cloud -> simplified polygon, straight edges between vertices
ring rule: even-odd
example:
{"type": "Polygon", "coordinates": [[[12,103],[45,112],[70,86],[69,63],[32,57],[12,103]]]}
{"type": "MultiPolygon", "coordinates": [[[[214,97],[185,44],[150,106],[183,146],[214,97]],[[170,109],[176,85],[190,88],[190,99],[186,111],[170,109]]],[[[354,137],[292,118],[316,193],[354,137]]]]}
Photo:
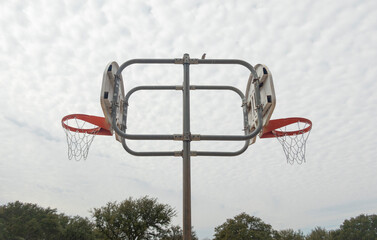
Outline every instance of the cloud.
{"type": "MultiPolygon", "coordinates": [[[[155,1],[151,2],[131,1],[65,1],[46,4],[41,0],[30,3],[15,1],[3,3],[0,16],[0,26],[3,33],[0,37],[0,63],[1,78],[0,99],[2,103],[0,139],[1,146],[0,177],[3,183],[0,188],[0,203],[18,200],[40,203],[73,214],[88,215],[89,207],[98,207],[110,200],[121,200],[129,196],[150,195],[170,204],[181,213],[181,158],[137,158],[129,155],[113,137],[96,137],[90,150],[88,160],[81,162],[67,161],[65,138],[60,122],[62,117],[71,113],[102,115],[99,98],[102,75],[107,63],[114,60],[121,63],[134,58],[180,58],[187,52],[194,59],[207,52],[207,58],[233,58],[242,59],[252,64],[265,63],[273,74],[278,103],[272,118],[302,116],[312,119],[313,127],[307,146],[307,163],[299,166],[286,165],[284,154],[278,141],[260,139],[242,155],[234,158],[192,157],[193,224],[204,239],[217,225],[243,211],[256,215],[277,228],[313,228],[322,220],[330,226],[335,226],[358,211],[375,212],[376,206],[369,204],[363,209],[355,207],[358,203],[370,203],[377,197],[372,190],[377,183],[374,158],[376,151],[374,145],[377,94],[374,95],[376,72],[374,65],[376,55],[376,1],[263,1],[236,1],[220,3],[216,1],[155,1]]],[[[153,92],[142,91],[134,94],[130,100],[129,132],[178,133],[182,132],[182,97],[180,91],[153,92]]],[[[231,92],[196,91],[191,92],[191,127],[194,134],[219,133],[242,134],[242,114],[239,97],[231,92]]],[[[123,72],[126,90],[141,85],[180,85],[183,80],[182,66],[132,65],[123,72]]],[[[191,84],[232,85],[245,92],[248,75],[247,70],[239,66],[191,65],[190,70],[191,84]]],[[[181,142],[149,141],[130,141],[129,145],[139,151],[170,149],[181,150],[181,142]]],[[[243,142],[192,142],[193,150],[232,150],[242,147],[243,142]]],[[[175,221],[180,224],[180,215],[175,221]]]]}

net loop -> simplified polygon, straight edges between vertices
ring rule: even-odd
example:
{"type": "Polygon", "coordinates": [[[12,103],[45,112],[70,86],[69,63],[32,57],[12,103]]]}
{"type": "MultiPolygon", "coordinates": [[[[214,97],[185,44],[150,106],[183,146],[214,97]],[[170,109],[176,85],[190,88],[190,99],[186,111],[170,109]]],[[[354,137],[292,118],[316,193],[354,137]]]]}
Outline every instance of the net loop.
{"type": "Polygon", "coordinates": [[[263,130],[261,134],[260,138],[276,138],[282,146],[288,163],[292,164],[296,163],[301,164],[306,161],[305,157],[306,151],[306,143],[310,133],[312,127],[312,123],[309,119],[297,117],[292,118],[278,119],[270,120],[267,126],[263,130]]]}
{"type": "MultiPolygon", "coordinates": [[[[303,131],[310,125],[307,123],[298,121],[296,125],[298,129],[296,133],[292,135],[286,134],[280,134],[283,132],[289,132],[288,126],[284,126],[272,131],[275,136],[282,146],[288,163],[292,165],[296,162],[296,163],[301,164],[306,162],[305,156],[306,150],[306,143],[308,138],[310,134],[310,131],[303,131]]],[[[295,124],[290,124],[293,125],[295,124]]]]}
{"type": "Polygon", "coordinates": [[[93,116],[81,114],[74,114],[66,116],[62,119],[62,125],[66,135],[68,147],[68,156],[69,160],[75,159],[77,161],[86,160],[91,145],[96,135],[111,135],[113,134],[109,131],[104,118],[100,117],[93,116]]]}

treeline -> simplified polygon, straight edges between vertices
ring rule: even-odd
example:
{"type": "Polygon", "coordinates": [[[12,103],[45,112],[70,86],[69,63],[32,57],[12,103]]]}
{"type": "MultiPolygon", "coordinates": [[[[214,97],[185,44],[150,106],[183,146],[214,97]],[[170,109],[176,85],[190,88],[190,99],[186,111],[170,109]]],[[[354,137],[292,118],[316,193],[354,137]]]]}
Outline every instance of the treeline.
{"type": "MultiPolygon", "coordinates": [[[[158,203],[156,198],[146,197],[138,199],[130,198],[120,203],[114,202],[109,202],[105,206],[91,210],[93,221],[79,216],[68,216],[58,213],[57,209],[43,208],[36,204],[15,202],[0,206],[0,240],[74,240],[78,239],[83,240],[105,240],[109,239],[114,240],[120,239],[129,240],[140,240],[144,239],[159,240],[177,240],[182,239],[182,229],[178,226],[171,225],[171,220],[176,214],[175,210],[167,204],[158,203]]],[[[192,240],[198,239],[193,231],[192,240]]]]}
{"type": "Polygon", "coordinates": [[[345,220],[339,229],[328,231],[324,228],[318,227],[314,228],[306,237],[300,230],[296,231],[290,229],[277,231],[272,228],[271,225],[265,223],[260,219],[256,217],[250,216],[245,213],[241,213],[233,218],[228,220],[223,224],[215,228],[214,240],[224,240],[228,239],[241,240],[253,239],[274,240],[377,240],[377,215],[363,215],[363,214],[351,219],[345,220]]]}
{"type": "MultiPolygon", "coordinates": [[[[78,216],[68,216],[57,212],[57,209],[45,208],[41,207],[36,204],[24,203],[17,201],[0,206],[0,240],[41,240],[45,239],[70,240],[78,239],[85,240],[105,240],[109,239],[116,240],[142,240],[182,240],[182,228],[171,224],[171,220],[176,215],[176,211],[167,204],[158,203],[157,199],[146,196],[138,199],[129,198],[121,202],[109,202],[104,207],[91,209],[92,220],[78,216]]],[[[361,215],[344,221],[339,229],[329,231],[318,226],[305,236],[300,230],[296,231],[291,229],[277,231],[257,217],[251,216],[245,213],[241,213],[233,218],[227,220],[221,225],[215,228],[213,240],[247,240],[251,239],[272,240],[367,240],[377,240],[377,215],[361,215]]],[[[192,240],[198,240],[194,229],[192,235],[192,240]]]]}

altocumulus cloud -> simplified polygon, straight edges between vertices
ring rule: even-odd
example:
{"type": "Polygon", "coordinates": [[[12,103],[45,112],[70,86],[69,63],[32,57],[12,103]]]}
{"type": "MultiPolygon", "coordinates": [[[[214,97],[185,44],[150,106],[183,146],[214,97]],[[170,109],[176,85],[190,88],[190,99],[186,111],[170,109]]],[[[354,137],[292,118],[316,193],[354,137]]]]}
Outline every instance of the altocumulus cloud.
{"type": "MultiPolygon", "coordinates": [[[[113,200],[150,195],[177,208],[179,215],[174,221],[181,225],[181,162],[179,158],[137,158],[129,155],[110,137],[96,137],[86,162],[67,161],[65,137],[59,121],[68,113],[102,114],[98,98],[103,70],[107,63],[114,60],[120,63],[133,58],[177,58],[188,52],[193,57],[200,57],[205,51],[208,58],[239,58],[254,64],[265,63],[273,73],[277,98],[277,105],[273,118],[300,116],[310,118],[314,123],[307,147],[307,163],[300,166],[287,165],[281,148],[277,141],[260,139],[241,156],[233,158],[192,158],[193,225],[201,238],[210,237],[215,226],[243,211],[258,216],[276,228],[311,229],[320,224],[325,227],[337,226],[346,218],[362,213],[376,213],[377,192],[371,191],[377,184],[374,141],[376,133],[374,121],[377,117],[376,70],[374,66],[377,55],[376,1],[240,1],[208,1],[71,1],[47,2],[2,1],[0,11],[0,63],[1,79],[0,98],[3,103],[0,118],[3,125],[1,129],[0,199],[2,203],[18,200],[54,207],[69,214],[89,215],[88,210],[113,200]]],[[[165,93],[141,93],[130,100],[130,131],[179,133],[181,129],[181,95],[177,92],[165,93]]],[[[194,133],[229,133],[242,134],[240,99],[230,93],[192,92],[192,125],[194,133]]],[[[135,66],[124,72],[127,91],[137,85],[157,84],[182,84],[182,70],[181,66],[135,66]]],[[[222,84],[233,85],[244,91],[247,80],[247,71],[238,67],[192,66],[192,84],[222,84]]],[[[130,146],[140,149],[181,149],[180,143],[150,142],[131,142],[130,146]]],[[[200,143],[192,144],[197,149],[238,149],[243,143],[200,143]]]]}

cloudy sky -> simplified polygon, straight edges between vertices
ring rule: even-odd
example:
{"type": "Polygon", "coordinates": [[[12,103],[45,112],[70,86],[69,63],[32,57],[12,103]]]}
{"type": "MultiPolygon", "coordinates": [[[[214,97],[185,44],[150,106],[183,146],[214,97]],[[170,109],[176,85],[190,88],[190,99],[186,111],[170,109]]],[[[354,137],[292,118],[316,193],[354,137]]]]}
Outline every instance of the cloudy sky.
{"type": "MultiPolygon", "coordinates": [[[[12,1],[1,0],[0,5],[0,95],[1,103],[0,123],[0,205],[17,200],[52,207],[71,215],[90,216],[89,209],[105,205],[108,201],[121,201],[131,196],[136,198],[147,195],[158,198],[159,202],[170,204],[179,212],[173,223],[182,225],[182,159],[171,157],[142,158],[131,156],[111,137],[95,137],[87,161],[68,160],[66,138],[61,126],[61,117],[71,113],[81,113],[102,116],[99,98],[103,71],[110,61],[121,63],[133,58],[179,58],[188,52],[192,58],[200,58],[203,53],[207,53],[207,59],[232,58],[245,60],[253,65],[260,63],[266,64],[273,73],[277,102],[273,118],[300,116],[312,119],[313,128],[307,143],[306,164],[287,165],[283,150],[276,139],[260,139],[239,157],[192,157],[192,223],[200,238],[211,237],[216,226],[242,212],[257,216],[277,229],[290,228],[307,232],[317,226],[329,229],[337,228],[345,219],[359,215],[377,213],[376,135],[377,87],[377,2],[372,0],[269,1],[214,1],[12,1]]],[[[135,93],[130,100],[128,128],[130,133],[180,133],[182,129],[182,99],[180,91],[146,92],[135,93]]],[[[240,98],[232,92],[192,91],[191,96],[191,132],[197,134],[242,134],[242,114],[240,98]]],[[[180,85],[183,77],[181,65],[163,66],[133,66],[123,72],[126,91],[138,85],[180,85]]],[[[191,84],[228,84],[245,91],[249,73],[242,67],[197,65],[191,67],[191,84]]],[[[181,142],[132,141],[128,144],[135,150],[181,150],[181,142]]],[[[191,150],[238,150],[244,143],[194,142],[191,150]]]]}

